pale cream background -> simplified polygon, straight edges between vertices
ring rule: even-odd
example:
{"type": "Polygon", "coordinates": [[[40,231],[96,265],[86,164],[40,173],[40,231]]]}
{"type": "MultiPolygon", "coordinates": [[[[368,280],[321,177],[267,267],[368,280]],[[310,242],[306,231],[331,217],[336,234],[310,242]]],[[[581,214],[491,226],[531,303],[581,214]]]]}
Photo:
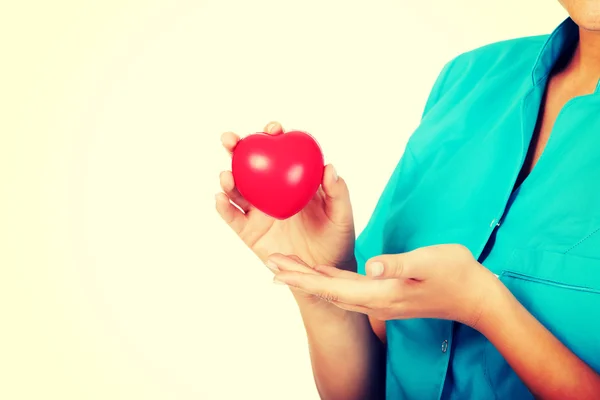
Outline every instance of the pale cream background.
{"type": "Polygon", "coordinates": [[[131,0],[63,1],[2,1],[0,14],[0,400],[83,399],[316,399],[302,324],[286,288],[271,284],[271,275],[221,222],[213,207],[219,171],[229,165],[218,139],[221,131],[234,130],[243,135],[261,129],[269,120],[280,120],[285,127],[308,130],[319,139],[328,160],[350,184],[358,229],[362,229],[412,130],[418,122],[427,95],[442,65],[459,53],[496,40],[550,32],[566,15],[555,0],[321,1],[131,0]]]}

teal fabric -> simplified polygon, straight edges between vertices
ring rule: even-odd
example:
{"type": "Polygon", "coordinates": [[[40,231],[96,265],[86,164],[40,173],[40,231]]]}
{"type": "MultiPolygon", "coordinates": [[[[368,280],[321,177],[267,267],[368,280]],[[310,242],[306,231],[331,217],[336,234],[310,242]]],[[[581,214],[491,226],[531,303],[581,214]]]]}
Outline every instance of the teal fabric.
{"type": "MultiPolygon", "coordinates": [[[[578,28],[571,19],[566,19],[552,34],[504,41],[488,45],[460,55],[446,65],[433,86],[420,125],[410,138],[402,156],[382,194],[370,221],[357,239],[356,255],[362,275],[366,259],[381,254],[395,254],[434,244],[459,243],[467,246],[481,263],[495,273],[525,307],[579,357],[598,372],[600,367],[600,83],[595,93],[575,98],[568,102],[558,117],[543,155],[526,180],[513,193],[513,188],[527,153],[551,69],[561,59],[570,55],[578,40],[578,28]]],[[[388,399],[533,399],[532,395],[499,353],[481,334],[463,325],[446,320],[415,319],[387,321],[388,352],[386,378],[388,399]]]]}

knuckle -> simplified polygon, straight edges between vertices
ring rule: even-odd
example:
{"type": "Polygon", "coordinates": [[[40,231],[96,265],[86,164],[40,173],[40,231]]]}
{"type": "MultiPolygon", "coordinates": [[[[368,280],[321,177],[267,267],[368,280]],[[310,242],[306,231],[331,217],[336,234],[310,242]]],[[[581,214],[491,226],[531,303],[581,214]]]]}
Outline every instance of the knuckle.
{"type": "Polygon", "coordinates": [[[403,276],[403,275],[405,268],[404,262],[402,260],[398,260],[395,265],[396,273],[399,276],[403,276]]]}

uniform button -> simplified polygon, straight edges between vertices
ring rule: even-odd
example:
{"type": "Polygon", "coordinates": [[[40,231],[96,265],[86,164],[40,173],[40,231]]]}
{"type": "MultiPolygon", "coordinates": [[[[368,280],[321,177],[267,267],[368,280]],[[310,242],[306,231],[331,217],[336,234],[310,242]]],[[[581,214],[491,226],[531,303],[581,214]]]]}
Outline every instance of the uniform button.
{"type": "Polygon", "coordinates": [[[444,340],[442,343],[441,349],[443,353],[447,353],[446,352],[448,348],[448,340],[444,340]]]}

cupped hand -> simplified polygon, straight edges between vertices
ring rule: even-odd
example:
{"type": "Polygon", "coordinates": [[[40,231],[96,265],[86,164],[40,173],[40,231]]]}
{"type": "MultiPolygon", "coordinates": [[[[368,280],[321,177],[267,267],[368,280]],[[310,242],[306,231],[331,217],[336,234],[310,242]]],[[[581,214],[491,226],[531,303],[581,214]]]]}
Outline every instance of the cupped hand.
{"type": "MultiPolygon", "coordinates": [[[[306,265],[300,259],[285,259],[286,266],[297,266],[296,270],[288,269],[276,273],[275,279],[292,288],[325,300],[345,310],[363,313],[380,320],[423,318],[433,318],[457,321],[477,329],[481,318],[489,312],[485,294],[497,283],[496,276],[476,261],[468,249],[460,245],[440,245],[421,248],[404,254],[378,256],[369,260],[366,265],[367,276],[329,266],[317,266],[313,269],[319,274],[300,272],[299,268],[306,265]]],[[[282,263],[281,258],[274,261],[282,263]]]]}
{"type": "MultiPolygon", "coordinates": [[[[322,185],[306,207],[297,214],[286,220],[277,220],[263,213],[251,205],[237,190],[231,171],[223,171],[220,175],[220,182],[223,192],[216,195],[216,209],[225,222],[232,228],[246,245],[264,262],[274,253],[296,255],[309,265],[324,264],[336,265],[349,270],[355,269],[354,246],[355,234],[352,210],[347,186],[343,178],[339,177],[332,165],[326,165],[322,185]]],[[[236,133],[226,132],[221,136],[222,144],[231,156],[240,138],[236,133]]],[[[267,124],[263,131],[270,134],[280,134],[285,131],[277,121],[267,124]]]]}

